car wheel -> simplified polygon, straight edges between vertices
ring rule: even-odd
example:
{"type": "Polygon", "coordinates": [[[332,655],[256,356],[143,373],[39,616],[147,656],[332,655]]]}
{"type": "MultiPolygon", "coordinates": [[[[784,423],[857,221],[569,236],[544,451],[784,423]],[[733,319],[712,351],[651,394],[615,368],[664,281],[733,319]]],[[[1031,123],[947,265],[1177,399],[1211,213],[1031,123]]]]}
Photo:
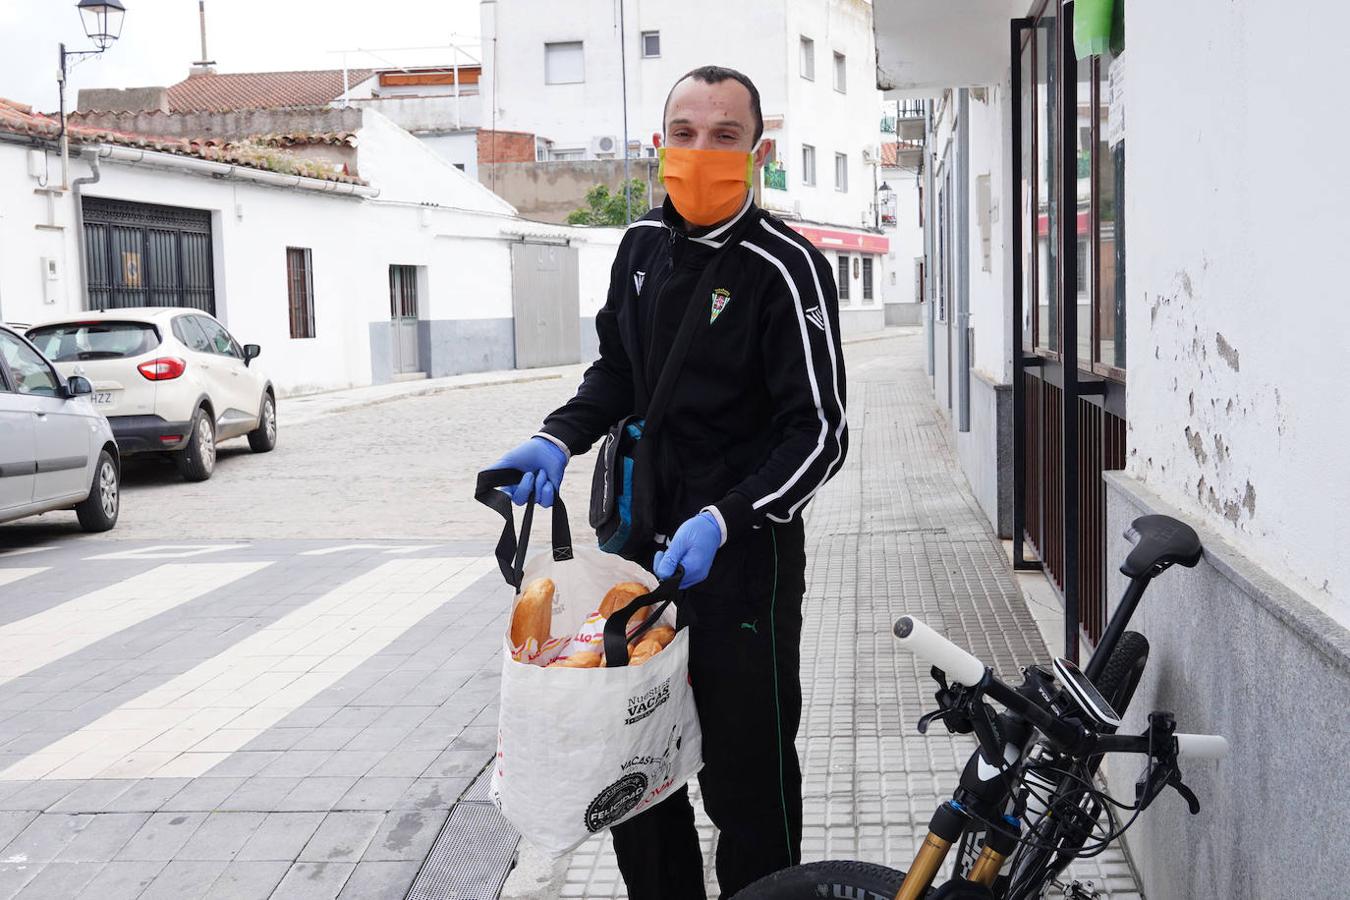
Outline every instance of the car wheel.
{"type": "Polygon", "coordinates": [[[103,532],[112,529],[117,521],[120,508],[120,473],[109,451],[103,450],[98,458],[89,494],[75,509],[82,528],[89,532],[103,532]]]}
{"type": "Polygon", "coordinates": [[[264,395],[259,424],[258,428],[248,433],[248,441],[252,451],[258,453],[268,452],[275,448],[277,437],[277,426],[275,400],[269,392],[264,395]]]}
{"type": "Polygon", "coordinates": [[[175,461],[180,474],[188,481],[204,481],[211,477],[216,461],[215,433],[214,424],[208,412],[203,407],[194,415],[192,432],[187,446],[176,454],[175,461]]]}

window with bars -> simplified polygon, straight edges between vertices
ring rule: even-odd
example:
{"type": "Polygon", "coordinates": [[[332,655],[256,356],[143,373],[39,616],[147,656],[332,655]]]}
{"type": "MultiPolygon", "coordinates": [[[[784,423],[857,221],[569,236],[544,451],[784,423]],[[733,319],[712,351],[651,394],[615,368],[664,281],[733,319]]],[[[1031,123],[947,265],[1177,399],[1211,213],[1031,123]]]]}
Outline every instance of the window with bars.
{"type": "Polygon", "coordinates": [[[873,258],[865,255],[862,259],[862,297],[864,301],[874,299],[873,280],[873,258]]]}
{"type": "Polygon", "coordinates": [[[850,296],[850,285],[849,256],[842,253],[838,255],[837,266],[838,297],[841,303],[846,302],[850,296]]]}
{"type": "Polygon", "coordinates": [[[314,338],[316,335],[312,275],[311,252],[310,248],[287,248],[286,253],[290,336],[294,339],[314,338]]]}

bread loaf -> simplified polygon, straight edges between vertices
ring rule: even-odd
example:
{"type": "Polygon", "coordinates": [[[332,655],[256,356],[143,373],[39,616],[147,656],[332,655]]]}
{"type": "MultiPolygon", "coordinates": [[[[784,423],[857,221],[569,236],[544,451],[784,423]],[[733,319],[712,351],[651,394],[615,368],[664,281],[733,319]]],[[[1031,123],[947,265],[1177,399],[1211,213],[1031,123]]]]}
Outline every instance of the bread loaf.
{"type": "Polygon", "coordinates": [[[531,637],[537,642],[537,646],[542,646],[551,637],[552,609],[555,586],[551,579],[543,578],[532,582],[525,588],[516,604],[511,623],[510,636],[513,647],[522,647],[531,637]]]}
{"type": "Polygon", "coordinates": [[[598,651],[583,651],[552,662],[546,667],[571,668],[589,668],[600,667],[603,655],[598,651]]]}
{"type": "MultiPolygon", "coordinates": [[[[640,583],[632,582],[624,582],[616,585],[609,590],[602,601],[599,610],[600,616],[607,618],[628,605],[632,600],[650,593],[649,589],[640,583]]],[[[651,606],[640,608],[629,620],[628,627],[631,629],[643,623],[651,611],[651,606]]]]}
{"type": "Polygon", "coordinates": [[[661,649],[669,645],[673,640],[675,636],[675,629],[668,625],[660,624],[654,626],[642,636],[640,643],[644,643],[648,641],[656,641],[661,649]]]}

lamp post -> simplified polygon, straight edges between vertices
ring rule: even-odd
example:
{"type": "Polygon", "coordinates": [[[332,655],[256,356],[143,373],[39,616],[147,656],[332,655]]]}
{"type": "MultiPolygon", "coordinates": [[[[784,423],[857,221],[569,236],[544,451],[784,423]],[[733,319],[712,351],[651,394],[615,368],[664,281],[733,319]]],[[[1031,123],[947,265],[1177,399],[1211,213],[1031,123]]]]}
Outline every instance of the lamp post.
{"type": "Polygon", "coordinates": [[[896,221],[896,193],[884,180],[878,188],[878,203],[881,225],[894,225],[896,221]]]}
{"type": "Polygon", "coordinates": [[[98,49],[83,51],[69,51],[64,43],[60,43],[58,80],[60,103],[60,144],[62,183],[62,190],[69,190],[69,161],[65,95],[65,90],[69,66],[67,60],[99,55],[120,37],[125,8],[119,0],[80,0],[76,5],[86,34],[98,49]]]}

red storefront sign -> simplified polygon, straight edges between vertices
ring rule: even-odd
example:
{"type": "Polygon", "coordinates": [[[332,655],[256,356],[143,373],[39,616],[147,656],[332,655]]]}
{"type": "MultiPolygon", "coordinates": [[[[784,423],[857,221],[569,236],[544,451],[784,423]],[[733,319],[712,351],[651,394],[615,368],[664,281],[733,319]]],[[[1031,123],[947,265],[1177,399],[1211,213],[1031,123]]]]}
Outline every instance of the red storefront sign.
{"type": "Polygon", "coordinates": [[[796,224],[788,222],[789,226],[806,238],[816,247],[823,250],[885,254],[889,249],[889,239],[882,235],[843,231],[796,224]]]}

